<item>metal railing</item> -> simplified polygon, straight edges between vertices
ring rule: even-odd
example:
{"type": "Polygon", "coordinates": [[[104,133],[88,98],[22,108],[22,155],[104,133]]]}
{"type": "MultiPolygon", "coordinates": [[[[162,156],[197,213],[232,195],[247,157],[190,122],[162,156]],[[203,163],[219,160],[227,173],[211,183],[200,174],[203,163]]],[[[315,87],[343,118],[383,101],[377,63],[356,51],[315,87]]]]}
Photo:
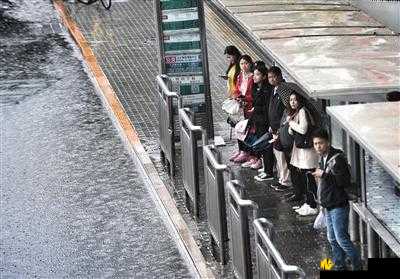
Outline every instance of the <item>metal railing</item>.
{"type": "Polygon", "coordinates": [[[232,180],[227,182],[228,198],[229,203],[228,205],[230,232],[230,255],[232,260],[232,264],[235,277],[241,279],[247,279],[252,278],[252,263],[251,259],[249,225],[248,210],[253,210],[254,219],[257,218],[257,214],[258,208],[257,204],[250,200],[243,200],[235,187],[237,186],[241,187],[237,180],[232,180]]]}
{"type": "Polygon", "coordinates": [[[175,97],[178,101],[178,106],[181,107],[181,99],[176,92],[171,92],[169,88],[170,88],[171,83],[167,75],[158,75],[156,79],[159,89],[159,143],[161,151],[161,158],[164,164],[167,159],[167,164],[169,167],[170,175],[175,176],[175,140],[174,117],[173,100],[175,97]],[[168,84],[167,86],[166,81],[168,84]]]}
{"type": "Polygon", "coordinates": [[[193,211],[195,216],[199,218],[199,195],[200,191],[199,186],[199,164],[198,139],[198,135],[201,134],[202,136],[203,145],[208,144],[207,133],[201,126],[194,125],[188,115],[191,111],[186,108],[180,108],[179,111],[180,136],[182,157],[182,176],[185,193],[186,207],[190,210],[190,200],[193,204],[193,211]]]}
{"type": "Polygon", "coordinates": [[[225,164],[220,164],[221,159],[221,155],[214,145],[205,145],[203,148],[204,170],[206,193],[206,201],[207,219],[212,241],[219,249],[219,257],[222,264],[227,264],[227,251],[228,247],[227,243],[228,239],[226,209],[224,176],[224,172],[229,170],[225,164]]]}
{"type": "Polygon", "coordinates": [[[268,278],[275,279],[300,278],[305,278],[305,274],[303,270],[297,266],[287,265],[281,255],[272,242],[273,232],[273,225],[267,219],[263,218],[258,219],[254,220],[255,248],[256,252],[256,270],[257,278],[262,279],[268,278]],[[263,225],[267,225],[267,230],[265,230],[263,225]]]}
{"type": "MultiPolygon", "coordinates": [[[[367,246],[367,256],[362,252],[362,257],[366,259],[369,258],[373,258],[388,257],[389,251],[394,254],[398,257],[400,257],[400,241],[390,232],[388,232],[384,225],[366,208],[365,204],[361,203],[350,202],[351,209],[350,214],[354,214],[358,216],[359,220],[359,226],[358,235],[357,239],[359,239],[362,246],[367,246]]],[[[350,235],[358,233],[357,231],[351,232],[350,230],[350,235]]],[[[363,249],[360,250],[363,252],[363,249]]]]}

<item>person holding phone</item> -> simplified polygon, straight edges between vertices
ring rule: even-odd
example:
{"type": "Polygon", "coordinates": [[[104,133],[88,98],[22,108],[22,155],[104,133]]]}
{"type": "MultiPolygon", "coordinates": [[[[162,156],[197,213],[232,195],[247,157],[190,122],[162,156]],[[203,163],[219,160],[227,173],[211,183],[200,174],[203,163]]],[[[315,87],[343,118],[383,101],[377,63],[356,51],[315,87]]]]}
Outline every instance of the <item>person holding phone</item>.
{"type": "MultiPolygon", "coordinates": [[[[253,62],[252,58],[248,55],[242,55],[240,58],[240,67],[241,71],[237,79],[237,82],[233,97],[239,102],[243,111],[243,115],[245,119],[249,119],[253,112],[253,89],[254,85],[253,74],[253,62]]],[[[238,140],[238,147],[240,148],[231,155],[230,160],[236,163],[243,163],[249,160],[250,154],[250,148],[245,145],[243,141],[238,140]]]]}
{"type": "Polygon", "coordinates": [[[240,62],[241,52],[235,46],[231,45],[230,45],[225,48],[224,54],[225,54],[228,61],[228,67],[226,71],[225,75],[220,75],[218,76],[226,80],[227,80],[227,94],[228,98],[234,98],[237,82],[238,77],[241,71],[240,66],[240,62]]]}
{"type": "Polygon", "coordinates": [[[359,252],[351,241],[348,231],[349,219],[349,199],[345,190],[351,183],[351,175],[349,167],[343,151],[333,148],[330,144],[330,140],[327,130],[320,129],[314,132],[312,136],[314,148],[319,156],[319,167],[311,174],[319,180],[318,191],[318,198],[321,205],[325,209],[325,214],[327,230],[327,237],[332,249],[333,259],[335,265],[333,270],[346,270],[346,256],[350,259],[353,270],[362,270],[362,264],[359,252]]]}

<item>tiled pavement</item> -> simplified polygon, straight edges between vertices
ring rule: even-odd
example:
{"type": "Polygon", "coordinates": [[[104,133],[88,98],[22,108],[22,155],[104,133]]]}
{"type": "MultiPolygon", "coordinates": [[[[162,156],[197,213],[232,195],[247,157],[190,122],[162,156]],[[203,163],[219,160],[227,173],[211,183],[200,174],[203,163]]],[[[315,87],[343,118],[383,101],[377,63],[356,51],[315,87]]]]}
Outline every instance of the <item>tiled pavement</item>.
{"type": "MultiPolygon", "coordinates": [[[[184,207],[183,193],[178,162],[177,178],[173,181],[169,179],[167,172],[160,162],[158,145],[157,94],[155,87],[155,77],[158,73],[157,45],[153,12],[152,0],[123,0],[114,3],[111,11],[106,11],[99,5],[86,6],[75,3],[68,3],[69,12],[76,21],[85,37],[90,44],[100,65],[111,83],[140,137],[142,143],[152,159],[161,177],[169,188],[175,199],[179,209],[192,232],[211,269],[221,278],[231,278],[232,274],[229,266],[223,267],[212,260],[206,223],[204,219],[196,223],[184,207]]],[[[261,208],[259,215],[270,219],[276,226],[276,244],[281,251],[285,259],[291,264],[300,265],[309,275],[317,273],[319,261],[327,255],[325,237],[311,228],[313,218],[299,218],[294,215],[291,209],[291,205],[282,201],[282,195],[274,192],[265,184],[254,184],[252,177],[256,174],[252,171],[243,171],[238,167],[232,166],[235,176],[246,185],[245,192],[247,196],[258,203],[261,208]]],[[[216,76],[224,72],[226,63],[223,53],[224,47],[229,44],[234,44],[254,58],[258,57],[252,47],[227,26],[213,11],[205,6],[210,71],[210,77],[215,129],[216,134],[222,135],[227,142],[229,137],[229,131],[225,122],[225,117],[220,109],[225,93],[225,82],[216,76]]],[[[235,141],[230,141],[225,148],[229,150],[235,145],[235,141]]],[[[204,213],[204,202],[202,210],[204,213]]]]}

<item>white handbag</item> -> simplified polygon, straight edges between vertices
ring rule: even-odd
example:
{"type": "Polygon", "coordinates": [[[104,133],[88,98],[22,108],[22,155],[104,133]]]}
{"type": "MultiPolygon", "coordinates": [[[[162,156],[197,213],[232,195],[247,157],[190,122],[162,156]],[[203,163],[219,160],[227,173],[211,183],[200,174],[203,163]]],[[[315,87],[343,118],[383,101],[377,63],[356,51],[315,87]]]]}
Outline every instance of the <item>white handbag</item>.
{"type": "Polygon", "coordinates": [[[248,129],[247,130],[248,119],[246,119],[238,122],[235,127],[235,130],[237,137],[238,140],[244,141],[247,135],[248,129]]]}
{"type": "Polygon", "coordinates": [[[318,230],[320,229],[324,229],[326,226],[326,222],[325,209],[323,208],[321,208],[318,215],[317,216],[314,222],[313,227],[313,228],[318,230]]]}
{"type": "Polygon", "coordinates": [[[234,99],[228,99],[224,101],[222,105],[222,110],[231,115],[233,115],[238,114],[240,110],[240,106],[239,102],[234,99]]]}

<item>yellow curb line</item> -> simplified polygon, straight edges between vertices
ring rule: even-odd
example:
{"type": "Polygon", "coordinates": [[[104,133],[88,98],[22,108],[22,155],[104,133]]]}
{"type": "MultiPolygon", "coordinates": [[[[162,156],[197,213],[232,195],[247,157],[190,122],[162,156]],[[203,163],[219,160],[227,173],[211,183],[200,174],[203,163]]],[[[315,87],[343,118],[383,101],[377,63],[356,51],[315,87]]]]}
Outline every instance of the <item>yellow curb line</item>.
{"type": "Polygon", "coordinates": [[[140,141],[139,137],[132,124],[125,112],[118,98],[101,68],[98,64],[94,54],[85,38],[69,14],[64,5],[62,0],[54,0],[53,2],[56,10],[75,41],[81,50],[82,55],[103,95],[104,99],[116,121],[120,127],[130,147],[139,159],[142,166],[151,183],[150,183],[172,222],[176,231],[181,239],[187,251],[191,258],[193,265],[201,278],[215,278],[212,272],[206,265],[204,258],[191,233],[179,212],[174,201],[168,191],[158,174],[152,162],[140,141]]]}

